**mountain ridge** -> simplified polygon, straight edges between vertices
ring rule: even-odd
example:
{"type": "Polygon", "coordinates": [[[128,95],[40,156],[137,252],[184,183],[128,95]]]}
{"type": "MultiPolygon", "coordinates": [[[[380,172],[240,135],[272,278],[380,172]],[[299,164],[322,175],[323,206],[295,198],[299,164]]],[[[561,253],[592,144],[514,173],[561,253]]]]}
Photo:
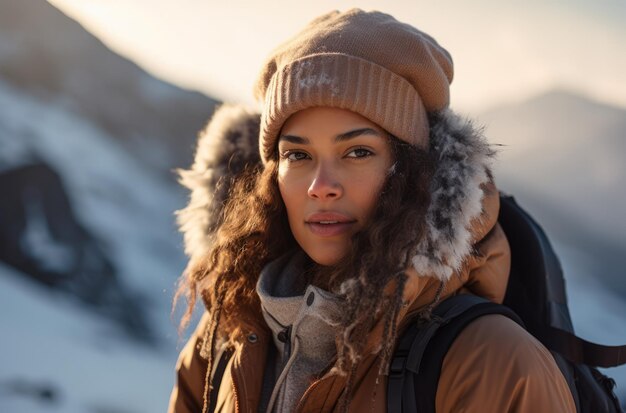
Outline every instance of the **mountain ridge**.
{"type": "Polygon", "coordinates": [[[597,276],[626,295],[626,280],[619,275],[626,266],[626,150],[626,109],[593,100],[572,91],[556,89],[515,104],[502,105],[479,116],[480,121],[486,124],[486,133],[491,141],[501,145],[495,168],[495,174],[499,187],[515,195],[554,237],[596,257],[598,264],[597,276]]]}
{"type": "Polygon", "coordinates": [[[44,0],[5,0],[0,6],[0,76],[12,85],[55,105],[62,104],[101,127],[112,136],[120,140],[135,156],[173,181],[172,168],[187,166],[191,163],[197,132],[203,127],[218,102],[198,92],[185,90],[156,78],[135,63],[118,55],[78,23],[44,0]],[[147,152],[145,146],[153,146],[147,152]]]}

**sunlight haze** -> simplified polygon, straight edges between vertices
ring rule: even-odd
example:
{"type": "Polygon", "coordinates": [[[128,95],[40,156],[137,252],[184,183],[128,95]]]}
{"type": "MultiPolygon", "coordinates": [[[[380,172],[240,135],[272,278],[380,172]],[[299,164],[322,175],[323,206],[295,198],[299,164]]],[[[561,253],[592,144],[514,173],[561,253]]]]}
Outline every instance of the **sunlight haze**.
{"type": "Polygon", "coordinates": [[[451,52],[455,63],[455,77],[452,86],[452,105],[470,113],[476,113],[501,103],[518,101],[553,88],[562,88],[585,94],[595,99],[626,107],[626,29],[619,23],[626,20],[626,3],[618,1],[556,1],[500,2],[483,0],[470,2],[450,1],[433,2],[419,1],[364,1],[356,3],[345,1],[292,2],[288,1],[260,2],[183,0],[176,2],[164,0],[51,0],[50,2],[78,21],[114,50],[135,61],[153,74],[187,88],[201,91],[220,100],[253,103],[252,86],[263,60],[273,47],[295,33],[314,17],[330,10],[357,7],[384,11],[429,33],[451,52]]]}

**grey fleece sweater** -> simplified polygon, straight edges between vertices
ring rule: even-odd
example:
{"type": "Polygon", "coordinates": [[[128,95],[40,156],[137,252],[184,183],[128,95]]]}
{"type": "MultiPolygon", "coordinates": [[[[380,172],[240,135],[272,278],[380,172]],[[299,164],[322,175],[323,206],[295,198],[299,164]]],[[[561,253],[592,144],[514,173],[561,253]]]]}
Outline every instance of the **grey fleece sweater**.
{"type": "MultiPolygon", "coordinates": [[[[266,266],[261,273],[257,286],[257,292],[260,298],[264,317],[272,332],[277,351],[275,374],[266,374],[265,379],[275,383],[267,407],[267,413],[293,411],[304,392],[315,378],[329,365],[336,353],[335,338],[341,313],[340,300],[333,294],[312,285],[306,285],[303,268],[307,258],[302,252],[286,254],[266,266]]],[[[273,387],[266,382],[263,387],[268,389],[273,387]]]]}

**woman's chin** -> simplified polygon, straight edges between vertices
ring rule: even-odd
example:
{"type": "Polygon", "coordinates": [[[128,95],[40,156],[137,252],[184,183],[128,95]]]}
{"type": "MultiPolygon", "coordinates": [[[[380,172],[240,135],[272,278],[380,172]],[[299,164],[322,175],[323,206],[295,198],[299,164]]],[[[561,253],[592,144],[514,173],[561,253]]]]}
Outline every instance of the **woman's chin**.
{"type": "Polygon", "coordinates": [[[321,266],[329,267],[338,264],[343,256],[343,251],[334,250],[332,251],[321,251],[317,250],[313,251],[309,251],[305,250],[305,253],[310,257],[312,261],[321,266]]]}

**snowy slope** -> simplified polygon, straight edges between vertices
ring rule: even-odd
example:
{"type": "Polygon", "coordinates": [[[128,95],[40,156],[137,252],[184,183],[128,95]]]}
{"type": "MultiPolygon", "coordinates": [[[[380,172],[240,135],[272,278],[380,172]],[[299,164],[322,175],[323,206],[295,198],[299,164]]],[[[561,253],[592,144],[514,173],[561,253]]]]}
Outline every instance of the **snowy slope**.
{"type": "MultiPolygon", "coordinates": [[[[52,167],[61,177],[79,221],[93,235],[104,242],[107,254],[112,258],[123,286],[135,294],[156,334],[157,346],[142,346],[129,338],[115,322],[97,314],[71,295],[41,287],[0,262],[0,413],[63,412],[123,413],[164,411],[174,378],[173,371],[177,353],[182,344],[170,315],[172,294],[175,281],[185,265],[181,237],[175,229],[173,212],[185,204],[185,195],[169,169],[191,159],[194,136],[211,112],[214,100],[178,88],[155,79],[132,63],[112,53],[77,24],[44,1],[13,1],[0,3],[0,61],[0,171],[41,160],[52,167]]],[[[40,230],[34,230],[30,240],[48,248],[40,230]]],[[[48,260],[50,250],[40,249],[42,259],[48,260]]]]}
{"type": "MultiPolygon", "coordinates": [[[[184,263],[181,251],[181,237],[176,233],[172,213],[183,205],[184,199],[178,189],[138,163],[113,139],[87,121],[64,109],[60,102],[43,102],[21,93],[0,81],[0,151],[0,163],[4,168],[25,163],[30,159],[43,159],[57,169],[70,190],[70,195],[82,222],[105,242],[122,270],[125,280],[150,292],[150,296],[159,297],[164,289],[170,290],[173,281],[180,272],[184,263]]],[[[162,302],[170,299],[164,296],[162,302]]]]}
{"type": "Polygon", "coordinates": [[[36,285],[6,266],[0,267],[0,407],[0,412],[151,412],[163,410],[173,381],[173,369],[177,350],[180,345],[170,314],[173,285],[184,265],[180,238],[174,226],[172,212],[182,206],[184,200],[179,191],[154,172],[139,164],[113,139],[89,122],[66,110],[61,102],[38,100],[0,81],[0,165],[4,168],[20,165],[31,159],[41,159],[52,165],[62,176],[80,220],[94,234],[105,241],[119,271],[120,277],[127,287],[141,293],[160,345],[154,349],[135,345],[110,321],[84,309],[78,301],[65,294],[51,294],[49,290],[36,285]],[[49,396],[37,401],[37,391],[49,396]],[[57,403],[46,402],[51,396],[57,403]]]}
{"type": "Polygon", "coordinates": [[[173,370],[176,354],[173,344],[167,351],[157,351],[135,345],[115,334],[116,328],[104,319],[77,310],[75,304],[62,296],[50,295],[48,291],[25,280],[11,269],[0,264],[0,368],[0,413],[35,413],[42,412],[87,413],[94,412],[131,413],[164,411],[174,379],[173,370]],[[41,393],[50,395],[45,398],[41,393]]]}

